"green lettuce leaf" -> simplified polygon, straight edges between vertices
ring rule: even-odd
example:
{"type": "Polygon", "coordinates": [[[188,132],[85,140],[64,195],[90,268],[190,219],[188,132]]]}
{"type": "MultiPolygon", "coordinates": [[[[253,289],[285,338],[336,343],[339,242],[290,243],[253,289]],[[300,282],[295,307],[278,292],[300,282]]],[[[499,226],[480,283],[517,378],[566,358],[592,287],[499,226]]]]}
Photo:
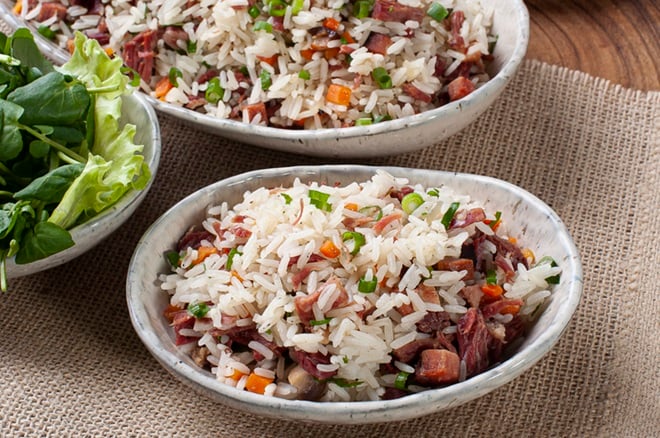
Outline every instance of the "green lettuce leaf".
{"type": "Polygon", "coordinates": [[[81,222],[111,206],[130,190],[142,190],[151,178],[151,173],[141,154],[144,146],[133,143],[136,130],[135,125],[127,124],[120,128],[119,123],[122,102],[121,95],[132,91],[127,87],[129,79],[120,72],[121,61],[117,58],[111,60],[95,39],[88,39],[78,32],[75,38],[75,52],[70,60],[57,71],[73,75],[86,84],[90,92],[95,93],[94,141],[91,148],[89,158],[81,174],[71,185],[51,215],[49,221],[66,229],[81,222]]]}

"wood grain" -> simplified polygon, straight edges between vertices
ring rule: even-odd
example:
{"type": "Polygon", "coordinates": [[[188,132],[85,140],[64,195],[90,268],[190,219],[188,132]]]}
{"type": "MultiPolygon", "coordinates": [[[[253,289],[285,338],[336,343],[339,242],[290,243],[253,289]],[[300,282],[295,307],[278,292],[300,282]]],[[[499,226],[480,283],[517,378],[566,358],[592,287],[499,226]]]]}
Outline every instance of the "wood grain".
{"type": "Polygon", "coordinates": [[[527,57],[585,72],[597,77],[604,78],[627,87],[642,90],[660,90],[660,3],[656,0],[526,0],[530,15],[530,40],[527,57]]]}

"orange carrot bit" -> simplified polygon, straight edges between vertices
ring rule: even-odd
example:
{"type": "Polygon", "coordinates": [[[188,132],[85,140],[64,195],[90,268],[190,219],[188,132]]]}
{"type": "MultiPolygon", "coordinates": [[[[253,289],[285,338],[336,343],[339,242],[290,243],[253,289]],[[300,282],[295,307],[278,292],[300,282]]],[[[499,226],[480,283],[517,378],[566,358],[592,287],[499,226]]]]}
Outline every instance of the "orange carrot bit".
{"type": "Polygon", "coordinates": [[[169,304],[165,310],[163,311],[163,315],[170,323],[174,320],[174,315],[184,309],[183,308],[183,307],[178,306],[170,304],[169,304]]]}
{"type": "Polygon", "coordinates": [[[348,31],[345,31],[341,36],[345,42],[345,44],[351,44],[355,43],[355,41],[352,37],[348,31]]]}
{"type": "Polygon", "coordinates": [[[232,269],[230,275],[233,277],[237,278],[240,282],[243,282],[244,280],[237,271],[233,270],[232,269]]]}
{"type": "Polygon", "coordinates": [[[245,375],[246,374],[236,369],[234,369],[232,374],[229,376],[228,377],[236,381],[241,380],[239,379],[245,375]]]}
{"type": "Polygon", "coordinates": [[[17,0],[17,1],[13,8],[13,12],[17,15],[20,15],[22,11],[23,1],[21,0],[17,0]]]}
{"type": "Polygon", "coordinates": [[[212,254],[218,253],[218,250],[214,247],[212,247],[200,246],[197,251],[197,256],[195,260],[193,262],[194,266],[202,262],[209,256],[212,254]]]}
{"type": "Polygon", "coordinates": [[[320,250],[321,254],[328,258],[335,258],[339,256],[341,252],[339,248],[330,240],[327,240],[321,245],[320,250]]]}
{"type": "Polygon", "coordinates": [[[346,106],[349,104],[352,91],[349,87],[337,84],[331,84],[328,89],[326,96],[326,101],[336,104],[346,106]]]}
{"type": "Polygon", "coordinates": [[[481,288],[482,292],[487,295],[491,297],[498,297],[502,295],[503,293],[503,288],[500,286],[496,284],[485,284],[481,286],[481,288]]]}
{"type": "Polygon", "coordinates": [[[344,207],[345,209],[353,211],[357,211],[358,209],[358,205],[354,203],[346,203],[344,207]]]}
{"type": "Polygon", "coordinates": [[[520,309],[520,305],[509,304],[509,305],[504,306],[500,309],[499,313],[504,314],[510,314],[514,315],[518,313],[520,309]]]}
{"type": "Polygon", "coordinates": [[[69,51],[72,55],[75,50],[75,43],[73,39],[69,39],[66,44],[68,52],[69,51]]]}
{"type": "Polygon", "coordinates": [[[513,244],[517,244],[517,239],[514,237],[510,236],[509,238],[508,236],[508,241],[513,244]]]}
{"type": "Polygon", "coordinates": [[[329,48],[325,50],[324,51],[324,56],[326,60],[330,60],[337,57],[339,55],[340,49],[339,47],[335,47],[333,48],[329,48]]]}
{"type": "Polygon", "coordinates": [[[256,57],[258,60],[266,63],[274,67],[275,67],[277,63],[278,55],[274,55],[270,57],[256,56],[256,57]]]}
{"type": "Polygon", "coordinates": [[[258,375],[252,372],[248,377],[246,381],[245,388],[249,391],[254,393],[263,394],[265,393],[265,389],[269,384],[273,382],[273,379],[268,378],[258,375]]]}
{"type": "Polygon", "coordinates": [[[307,60],[312,60],[313,56],[316,51],[312,49],[302,49],[304,50],[300,50],[300,53],[303,58],[307,60]]]}
{"type": "Polygon", "coordinates": [[[108,47],[104,49],[105,53],[110,57],[112,57],[114,54],[114,50],[110,47],[108,47]]]}
{"type": "Polygon", "coordinates": [[[328,29],[336,32],[339,28],[340,26],[340,22],[332,17],[329,17],[324,20],[323,25],[324,27],[328,29]]]}
{"type": "Polygon", "coordinates": [[[528,248],[524,248],[521,252],[530,265],[534,264],[535,260],[535,256],[533,252],[533,251],[528,248]]]}
{"type": "Polygon", "coordinates": [[[156,98],[163,100],[167,94],[173,87],[168,77],[162,77],[158,82],[155,89],[154,93],[156,98]]]}

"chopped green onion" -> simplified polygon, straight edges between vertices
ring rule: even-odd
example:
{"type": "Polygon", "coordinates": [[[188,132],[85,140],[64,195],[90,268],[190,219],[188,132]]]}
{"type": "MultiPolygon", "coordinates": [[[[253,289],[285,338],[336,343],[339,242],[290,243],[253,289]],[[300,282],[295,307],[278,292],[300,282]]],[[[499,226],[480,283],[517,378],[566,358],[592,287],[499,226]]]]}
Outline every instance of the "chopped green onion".
{"type": "Polygon", "coordinates": [[[436,189],[434,188],[427,191],[427,195],[435,197],[438,197],[439,195],[439,191],[436,189]]]}
{"type": "Polygon", "coordinates": [[[56,34],[50,27],[45,25],[42,25],[38,27],[38,33],[48,39],[54,39],[56,34]]]}
{"type": "Polygon", "coordinates": [[[384,114],[386,115],[380,115],[375,117],[374,119],[374,123],[379,123],[383,121],[387,121],[392,120],[391,116],[388,114],[384,114]]]}
{"type": "Polygon", "coordinates": [[[228,258],[226,264],[226,270],[231,270],[231,269],[233,265],[233,260],[236,255],[241,255],[243,254],[236,249],[237,248],[232,248],[228,254],[228,258]]]}
{"type": "Polygon", "coordinates": [[[379,88],[384,89],[388,89],[392,88],[392,82],[391,77],[387,74],[387,70],[382,67],[377,67],[372,71],[371,75],[374,81],[378,84],[379,88]]]}
{"type": "Polygon", "coordinates": [[[248,10],[248,14],[253,18],[257,18],[260,14],[260,9],[256,6],[252,5],[248,10]]]}
{"type": "Polygon", "coordinates": [[[402,390],[405,390],[407,385],[407,380],[410,374],[404,371],[400,371],[396,376],[394,383],[395,388],[402,390]]]}
{"type": "Polygon", "coordinates": [[[187,44],[187,53],[191,54],[196,52],[197,48],[197,42],[195,41],[189,40],[187,44]]]}
{"type": "Polygon", "coordinates": [[[427,11],[427,15],[439,22],[445,19],[449,14],[446,8],[440,4],[435,2],[430,5],[427,11]]]}
{"type": "MultiPolygon", "coordinates": [[[[557,267],[558,266],[554,259],[549,256],[545,256],[539,260],[536,265],[549,264],[553,267],[557,267]]],[[[545,278],[545,281],[549,284],[558,284],[560,280],[560,274],[559,274],[545,278]]]]}
{"type": "Polygon", "coordinates": [[[369,16],[371,8],[371,2],[367,0],[359,0],[355,2],[353,9],[354,16],[359,19],[365,18],[369,16]]]}
{"type": "Polygon", "coordinates": [[[292,202],[292,200],[291,196],[285,193],[281,193],[280,195],[285,199],[285,204],[288,205],[292,202]]]}
{"type": "Polygon", "coordinates": [[[182,71],[175,67],[171,67],[169,71],[168,76],[169,81],[172,86],[177,87],[178,85],[178,78],[179,78],[183,76],[182,71]]]}
{"type": "Polygon", "coordinates": [[[492,229],[493,229],[497,226],[500,221],[502,213],[500,212],[502,211],[497,211],[495,214],[495,220],[490,222],[489,225],[492,229]]]}
{"type": "Polygon", "coordinates": [[[272,83],[271,76],[270,72],[266,70],[262,70],[259,76],[261,83],[262,90],[268,90],[272,83]]]}
{"type": "Polygon", "coordinates": [[[303,9],[304,5],[304,0],[293,0],[291,7],[292,11],[292,15],[296,15],[303,9]]]}
{"type": "Polygon", "coordinates": [[[283,0],[267,0],[266,3],[268,6],[268,15],[278,17],[283,17],[286,11],[287,5],[283,0]]]}
{"type": "Polygon", "coordinates": [[[273,29],[271,24],[267,22],[263,21],[256,21],[253,27],[253,31],[265,31],[271,34],[273,29]]]}
{"type": "Polygon", "coordinates": [[[363,118],[358,118],[355,123],[356,126],[364,126],[371,125],[373,122],[371,118],[369,117],[365,117],[363,118]]]}
{"type": "Polygon", "coordinates": [[[366,280],[363,276],[359,281],[358,286],[358,291],[362,293],[371,293],[375,291],[377,286],[377,280],[375,277],[370,280],[366,280]]]}
{"type": "Polygon", "coordinates": [[[331,317],[320,320],[310,320],[309,323],[312,326],[319,326],[327,324],[332,320],[332,317],[331,317]]]}
{"type": "Polygon", "coordinates": [[[492,285],[497,284],[497,276],[496,271],[491,269],[486,272],[486,283],[492,285]]]}
{"type": "Polygon", "coordinates": [[[403,209],[407,214],[411,214],[415,210],[424,203],[424,201],[421,195],[417,193],[413,192],[406,195],[402,198],[401,204],[403,209]]]}
{"type": "MultiPolygon", "coordinates": [[[[243,66],[239,68],[239,72],[246,76],[250,75],[249,74],[249,71],[247,67],[248,66],[243,66]]],[[[268,24],[267,22],[266,24],[268,24]]]]}
{"type": "Polygon", "coordinates": [[[299,72],[298,77],[304,80],[309,80],[311,77],[310,72],[307,70],[303,69],[299,72]]]}
{"type": "Polygon", "coordinates": [[[440,222],[444,225],[445,229],[449,229],[449,227],[454,216],[460,205],[460,203],[458,202],[453,202],[443,216],[440,222]]]}
{"type": "Polygon", "coordinates": [[[310,199],[310,203],[321,210],[326,211],[331,211],[332,205],[327,202],[330,196],[331,195],[316,190],[310,189],[308,195],[310,199]]]}
{"type": "Polygon", "coordinates": [[[342,238],[344,242],[351,241],[353,242],[353,248],[350,252],[351,255],[357,255],[360,249],[366,242],[365,237],[362,233],[357,232],[353,232],[347,231],[342,234],[342,238]]]}
{"type": "Polygon", "coordinates": [[[372,217],[374,221],[377,221],[381,219],[383,215],[382,209],[378,206],[366,206],[364,207],[359,209],[358,212],[366,216],[372,217]]]}
{"type": "Polygon", "coordinates": [[[207,84],[207,88],[205,92],[205,98],[209,103],[214,104],[218,102],[223,99],[225,90],[221,87],[219,77],[214,77],[209,80],[207,84]]]}
{"type": "Polygon", "coordinates": [[[193,303],[188,305],[187,309],[190,314],[197,318],[202,318],[206,315],[209,310],[209,309],[208,305],[204,302],[200,302],[196,303],[193,303]]]}
{"type": "Polygon", "coordinates": [[[174,268],[178,267],[181,259],[181,257],[178,251],[168,251],[165,255],[166,258],[169,264],[174,268]]]}

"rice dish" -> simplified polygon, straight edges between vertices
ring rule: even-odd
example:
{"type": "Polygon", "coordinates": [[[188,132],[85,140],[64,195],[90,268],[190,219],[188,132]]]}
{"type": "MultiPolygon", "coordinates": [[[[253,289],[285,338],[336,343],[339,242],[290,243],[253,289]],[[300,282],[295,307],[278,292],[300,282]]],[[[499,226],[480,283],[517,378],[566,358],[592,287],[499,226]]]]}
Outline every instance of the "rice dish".
{"type": "Polygon", "coordinates": [[[290,129],[336,128],[370,124],[416,114],[464,97],[489,80],[486,70],[496,39],[491,33],[493,5],[477,0],[165,0],[148,1],[110,0],[95,1],[67,0],[51,1],[19,0],[14,11],[64,48],[77,30],[83,32],[120,56],[140,81],[140,90],[166,102],[220,118],[290,129]]]}
{"type": "Polygon", "coordinates": [[[329,401],[385,400],[463,381],[506,359],[544,304],[560,277],[560,269],[550,257],[537,258],[528,248],[520,248],[506,226],[506,212],[486,212],[481,204],[447,187],[423,187],[379,170],[369,181],[344,186],[296,181],[289,187],[262,188],[245,193],[241,203],[210,206],[203,222],[194,224],[167,256],[173,271],[159,275],[161,289],[170,295],[170,305],[162,311],[171,323],[176,343],[201,367],[207,368],[220,381],[239,389],[281,398],[329,401]]]}

